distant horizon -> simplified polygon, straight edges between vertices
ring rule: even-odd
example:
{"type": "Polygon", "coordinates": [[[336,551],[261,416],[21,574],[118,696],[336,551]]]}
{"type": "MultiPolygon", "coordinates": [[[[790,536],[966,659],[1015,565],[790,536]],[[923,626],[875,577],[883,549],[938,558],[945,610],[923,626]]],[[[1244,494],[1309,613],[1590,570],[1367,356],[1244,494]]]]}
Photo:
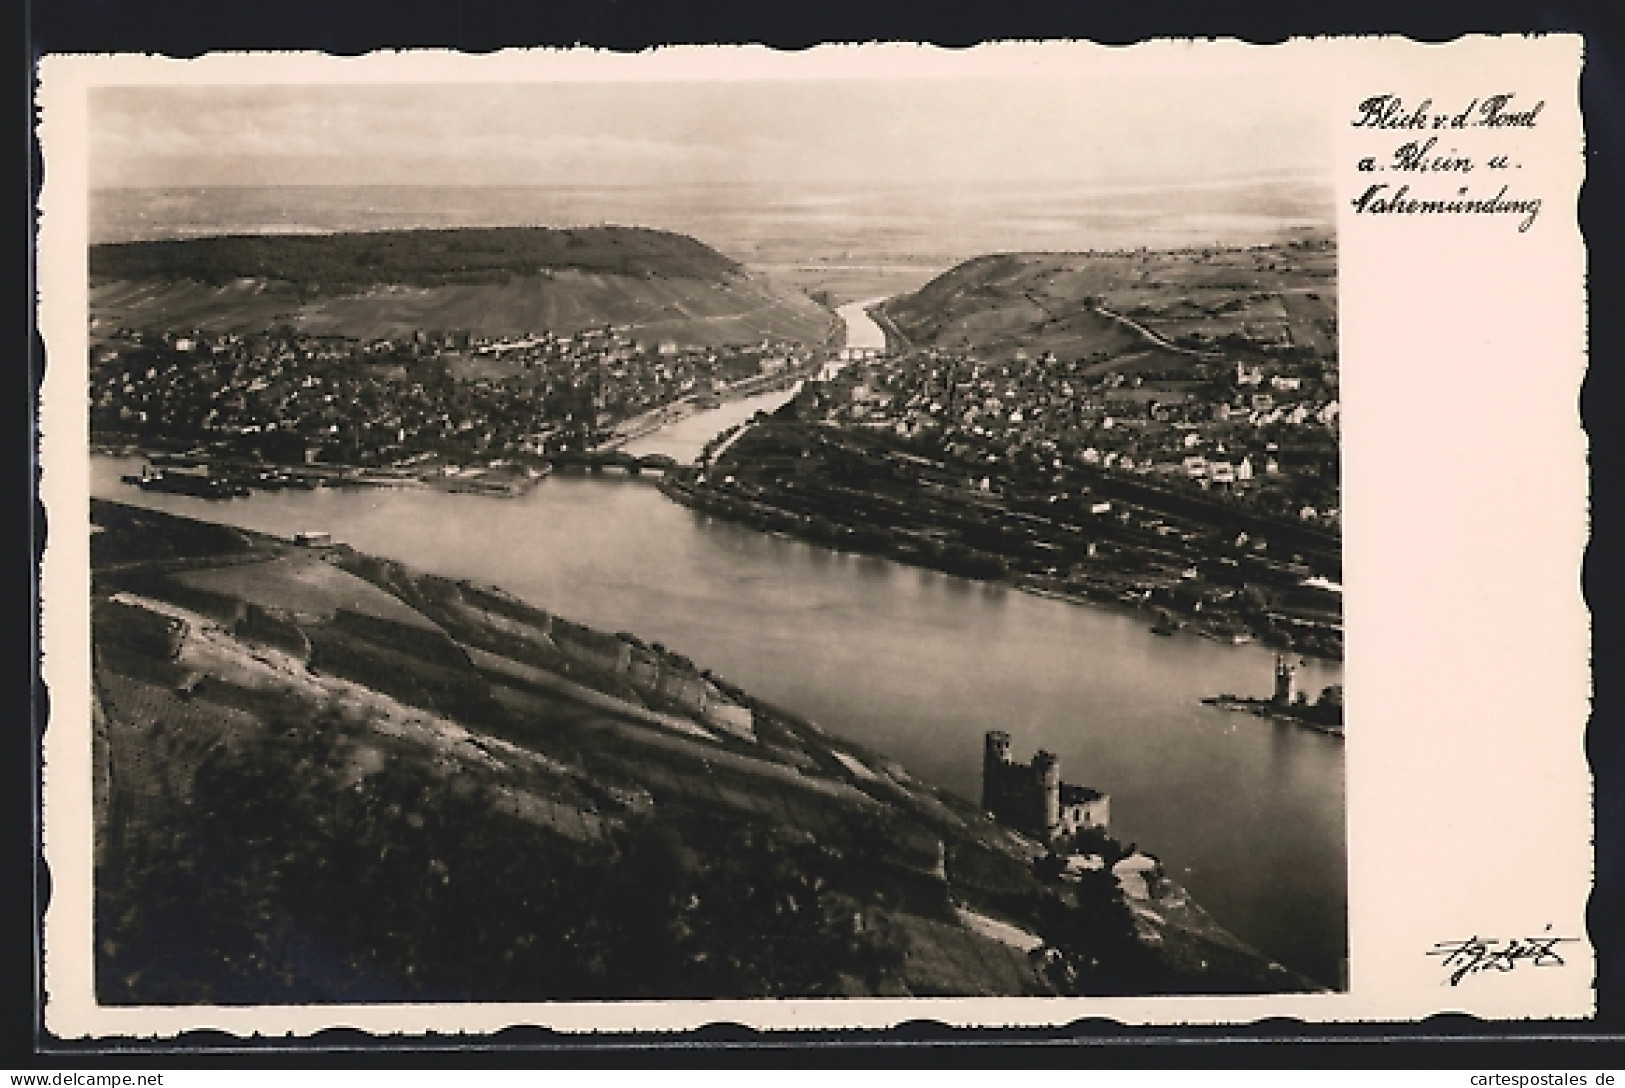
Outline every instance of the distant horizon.
{"type": "MultiPolygon", "coordinates": [[[[88,192],[147,190],[392,188],[411,189],[564,189],[572,190],[702,188],[801,188],[814,192],[827,189],[870,190],[911,189],[942,190],[940,180],[853,180],[827,179],[811,182],[782,180],[684,179],[657,182],[608,180],[591,182],[439,181],[419,182],[379,179],[367,181],[294,181],[226,180],[203,183],[173,181],[90,184],[88,192]]],[[[1323,170],[1294,167],[1275,167],[1244,173],[1204,176],[1188,180],[1162,179],[1074,179],[1058,178],[961,180],[955,183],[955,188],[1060,188],[1077,187],[1125,191],[1159,189],[1224,187],[1255,182],[1286,181],[1333,184],[1334,176],[1330,168],[1323,170]]]]}
{"type": "Polygon", "coordinates": [[[1330,90],[1318,70],[1284,53],[1250,55],[1245,79],[1219,50],[1203,65],[1141,67],[1116,54],[1043,49],[936,54],[862,48],[810,58],[774,57],[759,76],[723,79],[728,67],[674,74],[659,57],[625,60],[623,78],[570,79],[560,58],[537,57],[506,79],[336,82],[341,66],[313,66],[311,81],[268,83],[237,71],[221,82],[169,82],[93,89],[87,102],[92,240],[115,241],[221,233],[343,232],[466,226],[637,225],[687,234],[746,264],[773,265],[808,259],[942,263],[996,251],[1050,251],[1261,243],[1332,228],[1333,138],[1326,121],[1330,90]]]}
{"type": "Polygon", "coordinates": [[[104,187],[90,191],[89,242],[96,244],[234,235],[323,234],[462,228],[626,226],[686,234],[749,266],[837,260],[873,263],[948,264],[991,252],[1174,249],[1190,246],[1246,246],[1336,232],[1331,179],[1279,171],[1244,178],[1201,178],[1190,181],[975,181],[949,187],[926,183],[797,185],[770,181],[695,181],[598,185],[552,183],[467,185],[438,183],[180,185],[104,187]]]}

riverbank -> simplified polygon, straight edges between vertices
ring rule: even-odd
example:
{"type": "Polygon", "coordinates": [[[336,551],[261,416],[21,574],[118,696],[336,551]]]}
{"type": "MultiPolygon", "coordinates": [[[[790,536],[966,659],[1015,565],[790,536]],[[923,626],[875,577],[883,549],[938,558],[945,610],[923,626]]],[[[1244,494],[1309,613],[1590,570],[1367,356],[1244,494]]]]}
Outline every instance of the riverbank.
{"type": "MultiPolygon", "coordinates": [[[[788,482],[758,475],[749,482],[733,481],[733,470],[750,477],[756,467],[753,459],[730,461],[730,452],[761,426],[770,431],[784,424],[778,417],[750,416],[713,434],[695,456],[700,469],[676,468],[661,479],[661,491],[674,502],[767,533],[805,541],[850,554],[870,554],[921,568],[1001,585],[1052,601],[1128,608],[1151,617],[1154,633],[1206,638],[1222,645],[1254,643],[1326,659],[1341,659],[1341,635],[1326,632],[1321,619],[1303,620],[1283,612],[1262,619],[1210,598],[1205,613],[1195,599],[1169,596],[1168,585],[1186,591],[1202,588],[1180,561],[1161,581],[1108,555],[1059,575],[1032,563],[1021,568],[997,554],[955,554],[941,546],[941,528],[952,528],[953,515],[934,527],[913,494],[902,502],[876,502],[876,496],[853,489],[829,490],[819,511],[803,505],[823,486],[818,472],[803,473],[806,457],[788,482]],[[785,503],[794,488],[796,503],[785,503]],[[1300,623],[1311,630],[1291,630],[1300,623]]],[[[1042,507],[1007,513],[993,495],[967,494],[979,519],[999,515],[1013,525],[1038,526],[1053,515],[1042,507]]],[[[954,500],[950,488],[927,486],[933,500],[954,500]]],[[[882,328],[869,322],[868,338],[882,339],[882,328]]],[[[894,474],[900,461],[888,459],[883,470],[894,474]]],[[[850,304],[846,309],[873,308],[875,304],[850,304]]]]}
{"type": "Polygon", "coordinates": [[[92,447],[92,453],[114,457],[138,457],[144,462],[140,472],[126,474],[123,481],[146,491],[220,500],[244,497],[254,492],[331,489],[421,488],[514,498],[528,492],[552,471],[550,463],[503,462],[467,465],[422,461],[411,467],[382,468],[320,464],[279,465],[198,451],[179,453],[135,445],[102,445],[92,447]]]}
{"type": "Polygon", "coordinates": [[[905,354],[913,349],[912,341],[897,327],[895,322],[886,311],[887,299],[877,301],[867,308],[867,314],[881,331],[887,354],[905,354]]]}
{"type": "Polygon", "coordinates": [[[774,375],[764,375],[714,389],[707,394],[691,393],[616,424],[610,437],[594,446],[597,451],[618,450],[627,444],[648,437],[701,413],[718,408],[725,404],[780,391],[793,390],[806,380],[817,377],[827,364],[821,360],[774,375]]]}
{"type": "Polygon", "coordinates": [[[1321,527],[1141,475],[1025,452],[971,457],[958,445],[927,434],[914,436],[877,406],[887,403],[884,378],[849,370],[832,380],[808,385],[793,401],[700,462],[701,470],[677,479],[671,495],[756,528],[787,533],[845,551],[873,553],[910,564],[1072,599],[1110,600],[1153,610],[1176,621],[1158,633],[1180,628],[1220,643],[1255,642],[1296,653],[1339,660],[1343,649],[1339,537],[1321,527]]]}
{"type": "Polygon", "coordinates": [[[1296,725],[1341,739],[1345,736],[1342,706],[1324,707],[1307,703],[1283,705],[1272,699],[1239,696],[1224,694],[1203,698],[1202,704],[1229,711],[1246,712],[1258,717],[1296,725]]]}
{"type": "MultiPolygon", "coordinates": [[[[1179,563],[1163,578],[1148,578],[1144,569],[1094,554],[1064,573],[996,551],[943,545],[943,539],[964,513],[937,515],[922,505],[908,505],[852,489],[822,488],[816,480],[800,477],[780,488],[741,484],[724,469],[715,467],[707,473],[689,471],[666,474],[659,489],[674,502],[765,532],[778,533],[844,552],[875,555],[900,563],[1015,589],[1035,596],[1078,605],[1111,605],[1131,608],[1150,617],[1158,634],[1182,632],[1231,646],[1256,642],[1290,652],[1340,661],[1342,637],[1320,634],[1320,620],[1303,620],[1281,609],[1260,618],[1256,612],[1210,600],[1191,609],[1192,598],[1174,594],[1198,592],[1201,587],[1179,563]],[[1165,625],[1172,608],[1184,611],[1175,630],[1165,625]]],[[[1032,513],[1010,513],[980,496],[970,495],[960,502],[981,525],[1000,519],[1011,525],[1038,520],[1032,513]]],[[[727,447],[736,447],[746,437],[743,432],[729,437],[727,447]]],[[[938,489],[934,498],[953,498],[938,489]]]]}
{"type": "MultiPolygon", "coordinates": [[[[749,878],[806,897],[806,924],[775,959],[696,996],[1279,992],[1316,988],[1259,957],[1221,954],[1245,946],[1220,928],[1203,931],[1178,915],[1185,897],[1151,887],[1127,910],[1109,877],[1060,887],[1029,863],[1047,852],[866,746],[839,739],[655,643],[574,623],[491,587],[432,575],[337,544],[317,546],[101,502],[93,506],[97,678],[110,748],[109,812],[97,818],[113,868],[124,851],[192,849],[168,835],[164,804],[147,798],[154,773],[193,803],[188,820],[224,818],[214,806],[228,797],[282,828],[266,847],[322,884],[323,895],[256,906],[274,960],[282,926],[405,934],[415,951],[370,953],[372,968],[418,975],[430,997],[459,966],[416,907],[382,920],[382,905],[343,882],[384,880],[380,859],[396,858],[386,880],[397,887],[445,869],[478,900],[492,933],[528,917],[508,909],[513,889],[470,867],[471,847],[446,841],[418,856],[413,835],[497,835],[542,872],[582,859],[554,922],[565,926],[611,882],[632,880],[643,922],[658,936],[607,988],[554,996],[673,996],[644,969],[664,956],[659,869],[650,871],[646,838],[658,826],[702,890],[674,947],[727,958],[748,941],[783,941],[741,901],[726,928],[706,929],[704,904],[737,899],[708,882],[744,862],[768,866],[749,878]],[[381,799],[367,836],[383,835],[352,866],[324,867],[314,836],[341,796],[349,806],[381,799]],[[1040,937],[1044,956],[1012,955],[955,917],[954,904],[1040,937]],[[220,759],[204,764],[182,754],[215,744],[224,729],[231,737],[220,759]],[[1071,912],[1120,921],[1080,939],[1071,912]],[[413,767],[457,769],[450,792],[413,767]],[[1171,947],[1210,949],[1187,958],[1163,953],[1171,947]],[[438,812],[449,804],[461,815],[442,825],[438,812]],[[857,933],[863,956],[840,951],[857,933]]],[[[98,944],[145,968],[107,976],[170,983],[131,923],[193,908],[139,873],[107,890],[121,904],[98,944]]],[[[484,994],[495,978],[510,979],[519,998],[543,982],[505,967],[474,985],[484,994]]],[[[1133,852],[1102,838],[1112,857],[1133,852]]],[[[177,855],[177,872],[199,860],[177,855]]]]}
{"type": "MultiPolygon", "coordinates": [[[[92,475],[94,495],[285,536],[308,530],[457,579],[501,585],[603,631],[632,630],[702,661],[778,707],[795,707],[833,737],[849,737],[894,755],[914,773],[974,802],[979,795],[981,735],[1020,712],[1027,744],[1048,748],[1113,797],[1113,821],[1124,837],[1153,845],[1204,906],[1249,944],[1318,979],[1335,980],[1343,933],[1342,744],[1309,731],[1245,724],[1199,702],[1214,691],[1267,692],[1274,655],[1258,645],[1226,646],[1198,637],[1155,638],[1145,611],[1107,600],[1085,609],[997,585],[952,578],[703,516],[620,472],[555,473],[523,498],[499,503],[422,488],[269,492],[225,503],[141,492],[118,481],[138,465],[97,458],[92,475]],[[1178,816],[1194,804],[1214,818],[1194,823],[1178,816]]],[[[673,439],[695,452],[714,424],[755,414],[736,404],[691,418],[673,439]]],[[[1342,680],[1336,664],[1311,659],[1299,678],[1310,693],[1342,680]]]]}

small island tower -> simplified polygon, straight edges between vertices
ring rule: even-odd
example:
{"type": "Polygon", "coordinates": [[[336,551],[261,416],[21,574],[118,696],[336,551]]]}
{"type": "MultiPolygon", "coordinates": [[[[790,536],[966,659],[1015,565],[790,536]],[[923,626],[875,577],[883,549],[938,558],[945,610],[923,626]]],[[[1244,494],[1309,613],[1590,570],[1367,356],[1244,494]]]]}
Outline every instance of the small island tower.
{"type": "Polygon", "coordinates": [[[1296,684],[1296,668],[1286,655],[1276,655],[1274,691],[1272,702],[1279,707],[1290,707],[1295,701],[1297,693],[1296,684]]]}

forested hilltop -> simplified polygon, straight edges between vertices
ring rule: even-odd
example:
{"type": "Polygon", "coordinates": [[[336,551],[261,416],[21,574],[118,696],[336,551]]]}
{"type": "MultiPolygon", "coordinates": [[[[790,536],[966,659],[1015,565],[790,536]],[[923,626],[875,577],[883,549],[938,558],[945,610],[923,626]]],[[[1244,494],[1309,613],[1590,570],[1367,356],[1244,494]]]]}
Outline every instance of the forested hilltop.
{"type": "Polygon", "coordinates": [[[246,277],[282,281],[310,292],[337,293],[382,284],[431,287],[453,284],[500,284],[515,276],[533,276],[549,270],[713,280],[741,273],[741,265],[685,235],[642,228],[606,226],[566,229],[536,227],[397,231],[317,235],[244,235],[95,245],[89,253],[92,279],[187,279],[218,286],[246,277]]]}

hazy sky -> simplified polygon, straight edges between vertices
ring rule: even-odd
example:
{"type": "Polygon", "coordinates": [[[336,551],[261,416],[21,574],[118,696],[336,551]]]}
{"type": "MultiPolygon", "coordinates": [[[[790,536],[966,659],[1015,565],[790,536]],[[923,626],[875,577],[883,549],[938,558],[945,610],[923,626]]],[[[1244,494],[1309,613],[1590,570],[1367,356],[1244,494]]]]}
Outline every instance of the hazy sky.
{"type": "Polygon", "coordinates": [[[741,181],[818,185],[921,183],[944,186],[1010,181],[1191,183],[1204,178],[1286,173],[1321,179],[1330,174],[1329,128],[1317,95],[1279,79],[1213,75],[1054,76],[1030,78],[805,80],[387,85],[130,86],[97,88],[90,101],[92,184],[99,187],[276,184],[400,184],[579,185],[741,181]]]}

